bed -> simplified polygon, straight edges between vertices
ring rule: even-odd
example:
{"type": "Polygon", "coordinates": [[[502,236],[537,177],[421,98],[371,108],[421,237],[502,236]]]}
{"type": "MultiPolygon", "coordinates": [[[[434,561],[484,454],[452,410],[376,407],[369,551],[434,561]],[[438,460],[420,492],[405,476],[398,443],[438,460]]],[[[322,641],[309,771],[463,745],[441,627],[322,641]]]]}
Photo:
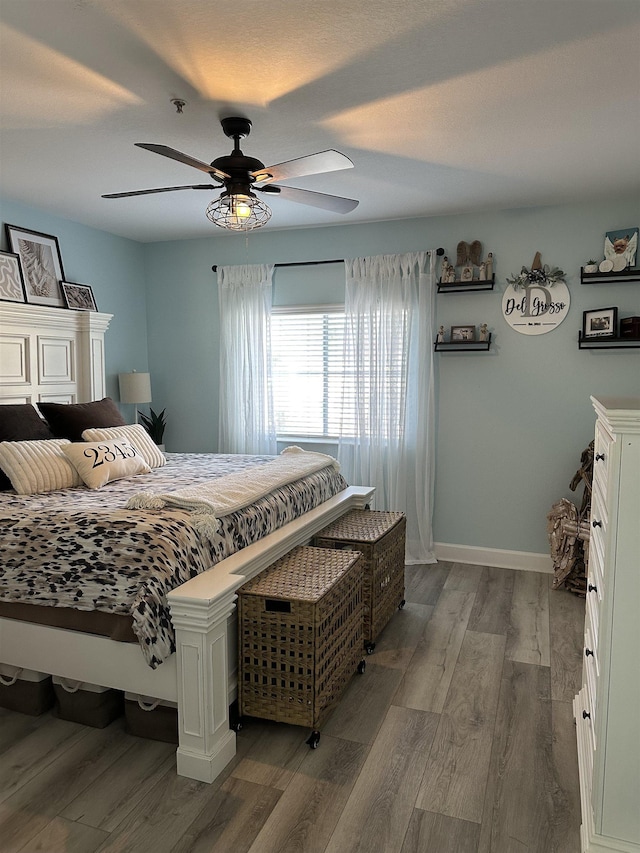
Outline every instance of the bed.
{"type": "MultiPolygon", "coordinates": [[[[40,518],[38,536],[56,535],[69,543],[71,537],[62,535],[62,521],[79,523],[85,528],[101,524],[101,513],[112,512],[116,530],[126,529],[134,512],[145,529],[135,534],[112,532],[111,545],[121,543],[124,562],[154,532],[167,541],[170,554],[160,557],[165,563],[178,552],[183,556],[181,567],[166,572],[175,576],[164,587],[153,580],[142,598],[149,594],[164,628],[152,643],[153,629],[135,631],[138,642],[124,642],[75,628],[28,621],[25,615],[0,610],[0,663],[5,668],[24,668],[178,704],[179,745],[177,751],[177,773],[211,783],[235,753],[235,733],[230,729],[228,709],[236,694],[235,593],[243,583],[351,508],[364,506],[371,500],[373,489],[348,487],[324,468],[309,475],[297,499],[290,496],[291,486],[282,486],[276,496],[260,498],[245,512],[230,513],[220,520],[217,535],[199,536],[192,514],[180,505],[155,509],[127,509],[127,504],[142,488],[150,495],[175,489],[178,470],[187,471],[187,481],[232,475],[235,470],[256,466],[268,469],[270,458],[227,457],[169,453],[167,465],[141,477],[119,480],[95,492],[81,487],[25,499],[12,493],[0,494],[0,516],[7,530],[22,527],[22,539],[14,531],[3,536],[3,545],[10,549],[12,570],[28,562],[29,550],[16,547],[34,528],[33,518],[40,518]]],[[[104,397],[104,339],[111,316],[92,312],[76,312],[33,306],[0,304],[0,403],[76,403],[104,397]]],[[[89,596],[100,604],[111,599],[103,580],[112,578],[103,548],[84,547],[84,566],[94,553],[100,588],[89,596]]],[[[40,590],[30,597],[45,610],[67,609],[54,588],[55,608],[40,590]]],[[[60,572],[73,565],[73,552],[57,551],[60,572]]],[[[39,550],[43,577],[56,569],[39,550]]],[[[4,596],[20,602],[25,588],[4,596]]],[[[162,553],[154,543],[153,553],[162,553]]]]}

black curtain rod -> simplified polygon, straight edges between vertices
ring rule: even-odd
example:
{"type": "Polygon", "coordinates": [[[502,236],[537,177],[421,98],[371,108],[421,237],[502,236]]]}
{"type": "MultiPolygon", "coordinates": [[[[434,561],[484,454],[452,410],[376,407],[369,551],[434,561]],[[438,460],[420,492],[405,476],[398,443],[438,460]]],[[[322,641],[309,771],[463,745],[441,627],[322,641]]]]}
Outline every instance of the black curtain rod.
{"type": "MultiPolygon", "coordinates": [[[[344,259],[333,259],[331,260],[322,260],[299,262],[293,262],[275,263],[273,267],[285,267],[302,266],[328,264],[344,263],[344,259]]],[[[444,256],[444,248],[438,248],[435,253],[439,256],[444,256]]],[[[217,272],[218,266],[214,264],[212,267],[212,272],[217,272]]]]}

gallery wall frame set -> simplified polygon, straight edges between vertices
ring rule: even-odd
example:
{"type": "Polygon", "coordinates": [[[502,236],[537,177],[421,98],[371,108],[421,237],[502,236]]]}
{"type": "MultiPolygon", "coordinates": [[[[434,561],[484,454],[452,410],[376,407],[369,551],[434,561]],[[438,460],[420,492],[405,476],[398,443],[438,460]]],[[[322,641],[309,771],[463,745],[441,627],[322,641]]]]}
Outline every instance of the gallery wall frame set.
{"type": "Polygon", "coordinates": [[[6,223],[5,228],[8,242],[11,252],[0,252],[0,299],[4,300],[79,310],[98,310],[92,290],[89,285],[66,282],[60,247],[56,236],[6,223]]]}

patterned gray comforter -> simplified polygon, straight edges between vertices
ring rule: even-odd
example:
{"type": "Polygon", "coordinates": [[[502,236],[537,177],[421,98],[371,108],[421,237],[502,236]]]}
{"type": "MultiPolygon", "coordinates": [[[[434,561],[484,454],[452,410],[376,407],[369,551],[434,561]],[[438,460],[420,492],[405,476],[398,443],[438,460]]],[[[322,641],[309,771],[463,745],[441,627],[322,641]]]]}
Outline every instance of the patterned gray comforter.
{"type": "Polygon", "coordinates": [[[83,487],[24,497],[11,492],[0,492],[0,600],[132,615],[133,628],[148,664],[154,669],[176,649],[166,596],[168,592],[216,563],[312,509],[346,487],[344,479],[331,466],[279,489],[243,510],[222,518],[218,535],[206,539],[195,532],[190,513],[180,509],[134,510],[124,509],[128,499],[142,490],[154,493],[169,492],[270,461],[274,457],[212,454],[167,454],[168,464],[148,474],[117,481],[95,491],[83,487]]]}

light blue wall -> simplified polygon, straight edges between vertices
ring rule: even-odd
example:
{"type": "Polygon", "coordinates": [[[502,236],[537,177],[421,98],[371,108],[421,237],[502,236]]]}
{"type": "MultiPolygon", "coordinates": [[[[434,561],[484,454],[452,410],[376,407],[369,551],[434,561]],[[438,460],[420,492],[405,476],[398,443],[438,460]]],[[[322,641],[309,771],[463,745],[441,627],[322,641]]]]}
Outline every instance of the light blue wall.
{"type": "MultiPolygon", "coordinates": [[[[92,287],[99,311],[114,314],[107,335],[106,356],[107,394],[117,401],[119,397],[117,374],[133,370],[144,371],[148,368],[144,251],[143,245],[13,202],[2,200],[0,204],[0,218],[2,225],[0,241],[3,250],[9,250],[5,228],[6,223],[57,236],[62,257],[65,276],[68,281],[88,284],[92,287]]],[[[126,418],[133,418],[133,407],[122,406],[126,418]]]]}
{"type": "Polygon", "coordinates": [[[219,331],[216,277],[210,268],[216,260],[209,240],[157,243],[146,247],[146,262],[149,358],[154,386],[154,407],[167,407],[167,424],[165,442],[168,449],[176,451],[209,452],[217,450],[219,377],[218,372],[219,331]]]}
{"type": "MultiPolygon", "coordinates": [[[[248,237],[212,234],[211,239],[141,245],[7,201],[0,207],[1,220],[58,236],[67,279],[92,284],[100,310],[115,314],[107,338],[108,393],[118,400],[117,373],[134,369],[151,371],[155,409],[167,407],[169,420],[166,439],[169,450],[217,450],[218,422],[218,356],[219,336],[217,282],[211,265],[300,261],[410,251],[443,246],[451,257],[459,240],[478,240],[495,255],[497,283],[495,292],[438,296],[438,325],[489,323],[496,343],[489,354],[439,354],[435,355],[438,420],[435,538],[439,542],[540,553],[548,552],[546,513],[559,497],[577,498],[567,487],[579,464],[580,454],[592,437],[594,417],[589,400],[590,394],[640,395],[640,350],[591,352],[576,348],[583,310],[617,305],[620,316],[640,315],[640,283],[580,286],[578,269],[588,258],[601,256],[605,231],[639,225],[640,205],[637,198],[599,200],[586,204],[313,229],[259,232],[248,237]],[[538,249],[544,262],[565,268],[572,301],[569,316],[559,328],[544,336],[526,337],[511,330],[500,315],[505,276],[530,265],[538,249]]],[[[344,295],[340,264],[275,271],[275,304],[336,302],[344,295]]]]}
{"type": "MultiPolygon", "coordinates": [[[[438,542],[539,553],[547,553],[546,515],[554,501],[564,496],[580,501],[568,486],[593,432],[594,417],[589,399],[591,394],[640,395],[640,351],[579,351],[576,343],[584,309],[618,306],[620,316],[640,315],[640,283],[580,286],[578,269],[591,257],[601,257],[605,231],[639,225],[640,207],[636,198],[599,200],[586,204],[313,229],[261,232],[249,236],[225,235],[203,240],[146,246],[150,361],[156,384],[161,383],[162,403],[169,407],[168,447],[189,450],[215,450],[217,441],[218,349],[217,283],[211,265],[300,261],[408,251],[443,246],[451,257],[459,240],[481,240],[485,251],[494,251],[497,283],[495,292],[439,295],[437,303],[437,324],[489,324],[496,343],[489,354],[436,354],[438,428],[434,535],[438,542]],[[561,326],[548,334],[529,338],[512,330],[501,317],[501,301],[506,276],[530,266],[538,249],[544,262],[565,269],[572,302],[569,315],[561,326]]],[[[342,294],[339,265],[276,271],[274,303],[335,302],[342,294]]]]}

